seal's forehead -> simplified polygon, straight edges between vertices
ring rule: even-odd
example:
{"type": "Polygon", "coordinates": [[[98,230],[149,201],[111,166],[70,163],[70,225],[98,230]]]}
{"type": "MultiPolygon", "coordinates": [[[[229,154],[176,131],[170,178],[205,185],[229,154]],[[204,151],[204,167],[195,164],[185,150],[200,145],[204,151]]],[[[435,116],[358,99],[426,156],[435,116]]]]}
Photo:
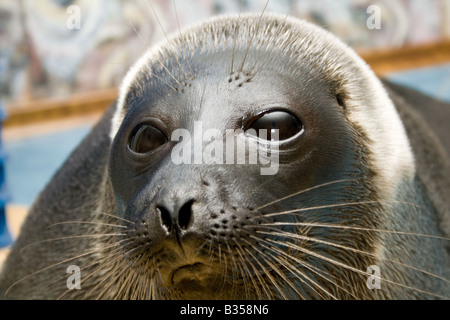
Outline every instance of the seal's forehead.
{"type": "Polygon", "coordinates": [[[344,78],[338,70],[344,70],[347,65],[351,65],[351,60],[342,52],[337,58],[332,53],[338,51],[342,51],[346,48],[336,48],[334,43],[323,38],[328,36],[327,32],[304,21],[276,15],[261,16],[248,14],[240,16],[221,16],[187,28],[180,32],[175,34],[151,48],[143,56],[130,70],[122,85],[119,101],[119,108],[123,108],[125,113],[127,96],[132,90],[136,93],[142,91],[144,85],[157,82],[163,83],[177,90],[181,82],[189,81],[192,73],[191,66],[196,60],[203,64],[200,71],[204,73],[208,65],[202,62],[206,55],[217,56],[225,51],[230,56],[226,59],[217,59],[223,70],[231,74],[242,72],[252,74],[265,69],[272,64],[277,64],[287,72],[294,76],[304,76],[305,70],[309,70],[318,78],[322,78],[330,82],[342,82],[344,78]],[[285,57],[284,61],[289,61],[284,65],[280,65],[281,55],[285,57]]]}
{"type": "MultiPolygon", "coordinates": [[[[249,74],[253,74],[261,70],[265,71],[270,64],[277,64],[286,72],[292,74],[293,78],[300,76],[304,77],[304,71],[309,70],[318,78],[322,78],[331,82],[343,82],[344,77],[337,71],[344,69],[346,64],[351,64],[346,59],[344,54],[340,54],[338,60],[331,54],[337,50],[332,41],[318,40],[329,36],[327,32],[306,22],[284,16],[247,14],[239,16],[220,16],[199,24],[188,27],[182,31],[174,34],[148,50],[136,64],[129,71],[122,84],[119,95],[118,108],[114,118],[111,137],[114,136],[128,108],[130,99],[141,94],[150,87],[155,88],[155,83],[178,90],[181,84],[190,81],[191,73],[190,66],[195,58],[201,63],[206,55],[218,55],[227,51],[229,58],[215,62],[221,65],[224,73],[243,72],[249,74]],[[285,57],[286,65],[280,65],[281,55],[285,57]]],[[[197,71],[204,72],[207,67],[204,63],[197,71]]]]}
{"type": "MultiPolygon", "coordinates": [[[[235,55],[243,58],[228,59],[223,68],[231,73],[238,72],[248,72],[254,64],[248,56],[258,56],[262,53],[275,61],[282,55],[288,63],[287,69],[291,72],[292,77],[301,76],[304,70],[310,70],[316,77],[335,86],[335,94],[344,97],[349,120],[360,127],[372,142],[374,154],[386,156],[382,159],[373,159],[381,180],[386,181],[396,181],[405,176],[411,176],[414,172],[414,161],[405,130],[393,105],[381,83],[372,71],[358,55],[345,44],[325,30],[302,20],[276,15],[247,14],[238,16],[221,16],[187,28],[154,46],[130,69],[121,86],[116,111],[113,118],[110,136],[114,138],[127,111],[127,98],[133,91],[150,89],[140,84],[141,76],[152,77],[152,81],[160,80],[175,89],[180,82],[173,74],[177,72],[181,72],[173,60],[201,58],[203,53],[239,52],[235,55]]],[[[385,194],[396,194],[388,189],[385,194]]],[[[203,66],[200,71],[205,70],[208,66],[203,66]]]]}

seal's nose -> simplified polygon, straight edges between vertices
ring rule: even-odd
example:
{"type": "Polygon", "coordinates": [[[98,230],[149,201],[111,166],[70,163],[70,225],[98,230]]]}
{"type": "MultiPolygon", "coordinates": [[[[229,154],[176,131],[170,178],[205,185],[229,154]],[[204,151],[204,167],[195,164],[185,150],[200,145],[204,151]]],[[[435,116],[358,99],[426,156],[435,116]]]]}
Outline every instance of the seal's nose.
{"type": "Polygon", "coordinates": [[[192,210],[192,206],[196,199],[188,198],[189,199],[180,200],[180,198],[177,202],[169,204],[165,202],[160,202],[156,207],[160,217],[161,226],[169,233],[179,230],[188,230],[192,220],[193,215],[192,210]]]}

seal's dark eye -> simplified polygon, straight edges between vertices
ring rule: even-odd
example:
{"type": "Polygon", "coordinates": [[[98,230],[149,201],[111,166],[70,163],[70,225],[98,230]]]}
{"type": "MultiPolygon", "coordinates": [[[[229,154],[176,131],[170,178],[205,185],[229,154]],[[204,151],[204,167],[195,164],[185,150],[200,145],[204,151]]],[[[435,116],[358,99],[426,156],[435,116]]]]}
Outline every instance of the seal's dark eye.
{"type": "Polygon", "coordinates": [[[271,112],[265,113],[252,121],[245,131],[247,134],[254,135],[261,139],[272,141],[272,140],[279,141],[286,140],[295,136],[303,132],[304,128],[300,120],[288,112],[280,111],[273,111],[271,112]],[[255,130],[248,130],[253,129],[255,130]]]}
{"type": "Polygon", "coordinates": [[[139,124],[134,130],[130,138],[128,146],[134,152],[140,154],[144,154],[154,150],[167,142],[167,138],[160,130],[149,124],[139,124]]]}

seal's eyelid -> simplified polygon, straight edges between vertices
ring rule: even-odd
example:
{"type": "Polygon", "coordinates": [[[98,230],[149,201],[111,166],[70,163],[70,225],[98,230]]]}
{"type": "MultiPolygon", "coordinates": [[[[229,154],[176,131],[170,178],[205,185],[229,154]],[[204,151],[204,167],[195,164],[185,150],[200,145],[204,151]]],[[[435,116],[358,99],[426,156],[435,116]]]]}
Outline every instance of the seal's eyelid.
{"type": "Polygon", "coordinates": [[[145,154],[150,152],[154,150],[168,141],[167,137],[162,131],[148,123],[140,124],[133,130],[128,142],[128,148],[133,152],[139,154],[145,154]]]}
{"type": "Polygon", "coordinates": [[[246,127],[245,132],[250,135],[256,135],[258,138],[270,141],[275,140],[280,141],[287,140],[303,132],[304,131],[304,127],[301,121],[296,117],[290,113],[283,111],[271,111],[262,114],[251,120],[249,124],[246,127]]]}

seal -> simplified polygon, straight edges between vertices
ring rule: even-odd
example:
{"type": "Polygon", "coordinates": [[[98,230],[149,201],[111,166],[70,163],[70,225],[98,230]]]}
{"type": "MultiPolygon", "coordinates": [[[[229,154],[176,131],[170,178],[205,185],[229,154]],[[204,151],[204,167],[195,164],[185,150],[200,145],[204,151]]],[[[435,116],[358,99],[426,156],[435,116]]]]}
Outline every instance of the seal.
{"type": "Polygon", "coordinates": [[[449,141],[446,123],[450,117],[450,106],[402,87],[380,81],[356,53],[328,32],[307,22],[277,15],[245,14],[237,16],[220,16],[180,31],[152,48],[132,67],[123,81],[117,101],[56,174],[34,204],[1,274],[0,289],[4,298],[77,299],[430,299],[450,297],[449,272],[449,141]],[[238,161],[237,146],[243,146],[245,160],[256,154],[258,162],[238,161]],[[265,174],[260,170],[272,163],[277,170],[265,174]]]}

